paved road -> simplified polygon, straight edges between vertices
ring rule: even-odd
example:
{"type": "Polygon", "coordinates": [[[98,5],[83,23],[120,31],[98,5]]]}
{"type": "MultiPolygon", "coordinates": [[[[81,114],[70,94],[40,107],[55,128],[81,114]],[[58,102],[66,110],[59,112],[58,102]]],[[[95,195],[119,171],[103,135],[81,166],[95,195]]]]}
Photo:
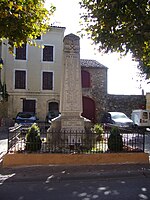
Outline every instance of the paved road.
{"type": "Polygon", "coordinates": [[[62,200],[92,200],[97,199],[106,200],[104,199],[111,200],[125,200],[129,199],[136,200],[146,200],[150,199],[150,178],[143,175],[131,177],[103,178],[90,178],[76,177],[76,179],[72,178],[64,180],[58,179],[53,179],[53,175],[44,180],[35,181],[34,179],[29,181],[18,180],[16,181],[7,181],[3,182],[0,186],[0,198],[3,200],[62,200]]]}

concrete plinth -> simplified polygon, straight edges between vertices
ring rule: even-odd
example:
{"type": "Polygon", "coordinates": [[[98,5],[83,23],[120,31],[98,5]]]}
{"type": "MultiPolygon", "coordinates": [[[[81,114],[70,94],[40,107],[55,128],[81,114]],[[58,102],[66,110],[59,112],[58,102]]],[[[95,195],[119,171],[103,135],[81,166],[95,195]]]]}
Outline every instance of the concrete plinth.
{"type": "Polygon", "coordinates": [[[40,154],[34,153],[36,154],[8,154],[4,156],[3,163],[3,167],[15,166],[38,165],[90,165],[109,164],[148,164],[149,162],[149,155],[146,153],[120,153],[100,154],[40,154]]]}

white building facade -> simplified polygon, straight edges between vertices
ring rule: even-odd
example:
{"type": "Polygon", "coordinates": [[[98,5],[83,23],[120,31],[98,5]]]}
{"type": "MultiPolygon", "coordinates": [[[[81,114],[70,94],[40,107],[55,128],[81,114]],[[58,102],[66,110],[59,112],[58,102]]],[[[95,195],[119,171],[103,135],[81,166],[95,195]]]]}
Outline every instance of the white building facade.
{"type": "Polygon", "coordinates": [[[15,117],[18,112],[25,111],[35,112],[40,119],[45,119],[46,114],[49,110],[54,109],[59,109],[60,100],[61,74],[62,67],[63,61],[63,42],[65,27],[51,27],[49,31],[45,34],[39,37],[35,41],[38,46],[31,46],[28,44],[24,45],[20,48],[14,49],[14,55],[9,52],[7,42],[6,40],[2,45],[1,57],[3,58],[3,68],[1,71],[1,82],[6,83],[7,89],[9,95],[8,102],[8,117],[11,118],[15,117]]]}

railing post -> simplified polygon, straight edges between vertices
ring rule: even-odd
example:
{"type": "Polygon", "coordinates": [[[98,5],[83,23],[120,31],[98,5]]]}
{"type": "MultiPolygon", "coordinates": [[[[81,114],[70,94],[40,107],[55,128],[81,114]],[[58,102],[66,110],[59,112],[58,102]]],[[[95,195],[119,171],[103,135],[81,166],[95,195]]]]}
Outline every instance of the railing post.
{"type": "Polygon", "coordinates": [[[143,134],[142,132],[143,136],[143,152],[145,152],[145,130],[143,134]]]}
{"type": "Polygon", "coordinates": [[[8,127],[8,134],[7,139],[8,137],[7,144],[7,154],[9,151],[9,135],[10,129],[8,127]]]}

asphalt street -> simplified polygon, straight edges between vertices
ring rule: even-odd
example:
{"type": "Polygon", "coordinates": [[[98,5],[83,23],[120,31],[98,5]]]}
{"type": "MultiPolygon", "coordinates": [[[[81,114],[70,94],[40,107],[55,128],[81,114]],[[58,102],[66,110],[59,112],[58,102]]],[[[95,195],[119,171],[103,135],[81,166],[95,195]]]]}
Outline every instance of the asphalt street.
{"type": "MultiPolygon", "coordinates": [[[[92,200],[97,199],[106,200],[125,200],[129,199],[134,200],[146,200],[150,199],[150,173],[143,173],[136,171],[138,173],[127,175],[127,173],[122,174],[118,175],[114,173],[110,176],[104,176],[100,176],[98,171],[93,169],[93,174],[83,172],[77,173],[73,171],[69,176],[65,176],[66,171],[61,171],[61,174],[51,173],[47,176],[36,177],[32,176],[28,179],[21,177],[15,178],[16,173],[1,175],[0,194],[0,198],[3,200],[65,200],[92,200]]],[[[43,169],[41,169],[41,173],[44,172],[43,169]]],[[[35,172],[32,173],[35,175],[35,172]]]]}

